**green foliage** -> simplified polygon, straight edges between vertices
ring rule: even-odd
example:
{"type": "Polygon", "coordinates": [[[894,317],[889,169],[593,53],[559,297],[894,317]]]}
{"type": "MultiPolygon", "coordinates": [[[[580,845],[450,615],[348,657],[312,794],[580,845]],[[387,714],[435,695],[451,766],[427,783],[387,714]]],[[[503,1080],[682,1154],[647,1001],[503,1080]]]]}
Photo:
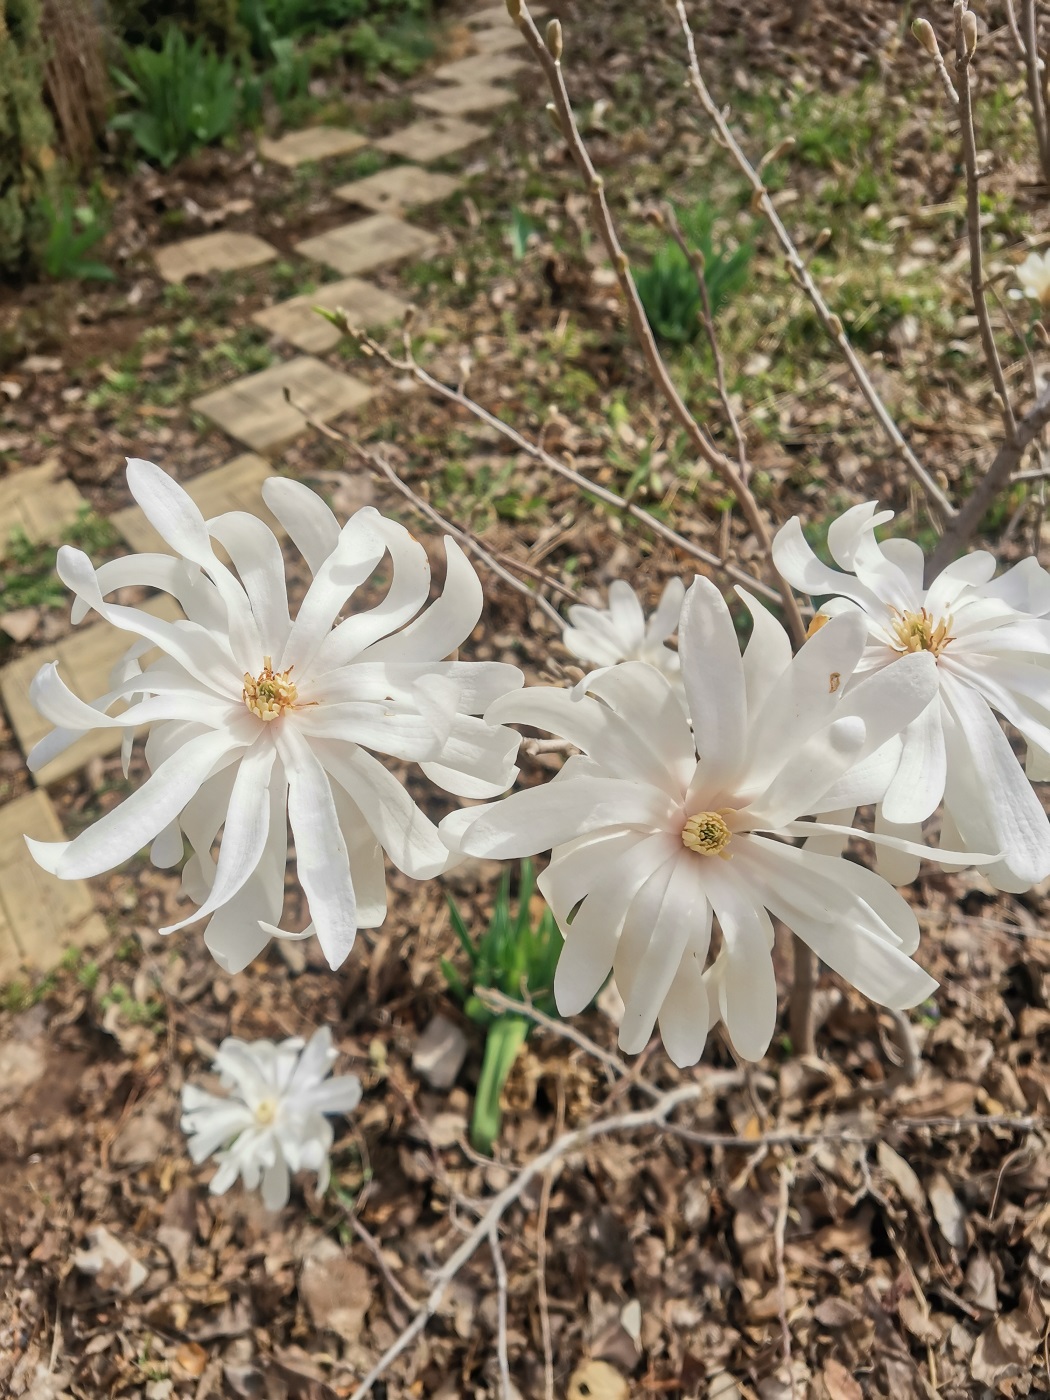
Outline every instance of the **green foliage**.
{"type": "Polygon", "coordinates": [[[509,869],[503,873],[489,925],[475,944],[453,899],[448,899],[453,929],[470,965],[465,978],[449,959],[442,959],[441,968],[452,994],[461,1002],[468,1017],[486,1030],[486,1041],[471,1127],[471,1140],[476,1149],[489,1154],[500,1130],[502,1090],[519,1051],[534,1025],[525,1016],[491,1010],[477,994],[477,989],[494,988],[520,1003],[526,996],[531,1003],[550,1016],[556,1016],[552,979],[564,943],[550,910],[545,908],[534,928],[530,906],[535,890],[534,870],[530,861],[521,862],[517,909],[512,909],[509,869]]]}
{"type": "Polygon", "coordinates": [[[394,24],[408,17],[424,18],[429,12],[429,0],[239,0],[239,23],[248,34],[253,54],[265,60],[272,57],[274,40],[325,33],[360,22],[388,21],[394,24]]]}
{"type": "Polygon", "coordinates": [[[248,37],[239,20],[239,0],[109,0],[108,7],[113,30],[125,44],[135,46],[142,45],[159,49],[169,28],[175,26],[189,41],[202,40],[222,53],[241,54],[247,51],[248,37]]]}
{"type": "Polygon", "coordinates": [[[160,51],[142,46],[125,50],[126,71],[114,70],[114,78],[134,104],[132,109],[118,115],[111,124],[114,129],[128,131],[138,149],[149,159],[167,168],[182,156],[221,139],[232,130],[238,118],[241,98],[233,60],[220,56],[201,40],[190,41],[174,26],[167,31],[160,51]]]}
{"type": "MultiPolygon", "coordinates": [[[[20,527],[11,532],[5,549],[0,541],[0,556],[4,561],[4,568],[0,572],[0,613],[24,607],[56,607],[68,603],[68,591],[55,574],[57,550],[49,545],[32,543],[20,527]]],[[[113,553],[120,541],[112,524],[84,507],[74,522],[62,532],[62,542],[74,545],[95,557],[113,553]]]]}
{"type": "Polygon", "coordinates": [[[107,226],[101,207],[80,201],[73,190],[65,189],[53,200],[46,197],[40,202],[46,230],[39,256],[40,265],[47,276],[53,279],[111,280],[115,274],[103,263],[85,256],[105,237],[107,226]]]}
{"type": "MultiPolygon", "coordinates": [[[[650,326],[659,338],[669,343],[686,344],[695,339],[701,328],[701,300],[693,266],[674,240],[669,238],[655,254],[649,266],[636,274],[635,280],[650,326]]],[[[677,213],[678,221],[687,244],[702,255],[704,280],[714,317],[744,287],[753,245],[747,242],[732,250],[724,242],[715,247],[714,234],[715,209],[702,200],[691,210],[677,213]]]]}
{"type": "Polygon", "coordinates": [[[52,147],[54,131],[44,98],[45,49],[41,34],[39,0],[5,0],[0,23],[6,25],[6,33],[0,36],[0,275],[22,272],[30,264],[41,235],[41,201],[51,188],[55,158],[52,147]]]}
{"type": "Polygon", "coordinates": [[[514,207],[509,228],[509,240],[512,254],[516,262],[525,259],[530,237],[537,230],[536,225],[524,214],[520,208],[514,207]]]}

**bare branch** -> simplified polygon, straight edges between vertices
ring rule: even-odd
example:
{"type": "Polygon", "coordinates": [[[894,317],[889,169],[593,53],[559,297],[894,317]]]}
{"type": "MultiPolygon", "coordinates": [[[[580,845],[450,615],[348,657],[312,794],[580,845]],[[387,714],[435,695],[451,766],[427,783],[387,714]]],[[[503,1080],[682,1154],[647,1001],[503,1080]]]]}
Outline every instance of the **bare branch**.
{"type": "Polygon", "coordinates": [[[684,0],[674,0],[687,48],[690,81],[702,108],[716,129],[719,139],[752,187],[754,207],[761,210],[773,229],[794,278],[808,297],[826,331],[838,347],[884,435],[902,457],[909,472],[925,491],[934,514],[941,520],[949,520],[955,512],[947,496],[917,458],[881,399],[846,335],[840,319],[827,305],[778,213],[761,178],[742,149],[727,121],[710,94],[700,70],[695,44],[684,0]]]}
{"type": "Polygon", "coordinates": [[[667,201],[661,208],[662,217],[672,237],[692,267],[699,292],[701,307],[701,319],[714,361],[718,394],[725,415],[736,443],[738,464],[741,476],[746,481],[750,474],[745,439],[737,416],[730,399],[726,385],[724,363],[717,337],[702,253],[688,244],[678,223],[673,206],[667,201]]]}
{"type": "Polygon", "coordinates": [[[958,106],[966,181],[967,230],[968,237],[971,290],[985,358],[995,392],[998,398],[1007,441],[1013,441],[1017,427],[1008,389],[992,327],[984,280],[979,181],[977,166],[977,149],[969,73],[973,50],[964,31],[967,12],[966,0],[954,0],[956,67],[959,80],[958,106]]]}
{"type": "Polygon", "coordinates": [[[715,446],[687,408],[659,352],[632,275],[629,260],[618,239],[601,177],[595,168],[578,129],[559,59],[550,52],[524,3],[513,0],[518,27],[541,66],[550,88],[557,123],[586,185],[590,198],[594,223],[611,260],[626,305],[629,323],[645,360],[650,376],[697,453],[733,494],[765,558],[770,576],[779,591],[786,626],[797,648],[805,641],[805,628],[795,595],[777,573],[772,557],[772,542],[768,525],[746,481],[731,460],[715,446]]]}
{"type": "Polygon", "coordinates": [[[1040,57],[1038,49],[1037,20],[1035,0],[1022,0],[1022,50],[1024,55],[1026,83],[1035,131],[1040,164],[1044,179],[1050,182],[1050,134],[1047,127],[1047,116],[1040,73],[1040,57]]]}
{"type": "Polygon", "coordinates": [[[781,605],[781,593],[746,571],[696,544],[624,497],[590,480],[564,463],[469,397],[461,387],[455,389],[433,376],[408,354],[405,359],[398,359],[336,312],[332,317],[333,322],[355,339],[365,353],[374,356],[393,369],[409,374],[433,393],[463,408],[479,421],[498,432],[518,449],[552,472],[603,503],[625,514],[677,549],[753,591],[766,600],[781,605]]]}
{"type": "Polygon", "coordinates": [[[512,1400],[513,1393],[509,1368],[507,1325],[508,1311],[508,1276],[499,1239],[498,1222],[494,1222],[488,1234],[488,1239],[497,1281],[497,1351],[500,1379],[501,1400],[512,1400]]]}

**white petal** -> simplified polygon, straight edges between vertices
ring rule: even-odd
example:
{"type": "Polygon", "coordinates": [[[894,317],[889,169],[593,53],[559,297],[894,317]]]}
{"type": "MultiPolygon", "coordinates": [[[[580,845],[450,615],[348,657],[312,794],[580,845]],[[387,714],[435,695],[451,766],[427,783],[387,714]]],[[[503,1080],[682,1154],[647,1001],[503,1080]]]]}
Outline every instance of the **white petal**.
{"type": "Polygon", "coordinates": [[[722,595],[710,581],[698,576],[686,595],[681,615],[679,646],[683,678],[698,751],[704,766],[705,782],[714,792],[724,787],[738,772],[744,760],[747,720],[744,673],[734,623],[722,595]]]}
{"type": "Polygon", "coordinates": [[[660,1011],[659,1028],[665,1049],[672,1062],[682,1069],[698,1063],[704,1049],[710,1026],[710,999],[703,975],[711,934],[711,905],[707,904],[706,922],[692,934],[685,948],[677,971],[660,1011]]]}
{"type": "Polygon", "coordinates": [[[874,617],[880,618],[885,615],[886,605],[881,598],[852,575],[831,569],[820,561],[805,540],[800,519],[793,517],[774,537],[772,549],[774,563],[781,576],[794,587],[815,597],[838,596],[849,598],[874,617]]]}
{"type": "Polygon", "coordinates": [[[288,605],[284,560],[280,545],[270,529],[259,519],[244,512],[234,511],[216,517],[206,522],[210,535],[226,549],[247,593],[258,628],[263,656],[278,657],[283,651],[291,626],[288,605]]]}
{"type": "Polygon", "coordinates": [[[355,899],[346,844],[341,833],[337,812],[327,775],[308,743],[290,726],[277,737],[288,780],[288,816],[295,843],[297,876],[305,892],[317,938],[331,968],[341,967],[352,948],[357,932],[355,899]]]}
{"type": "Polygon", "coordinates": [[[946,778],[946,763],[941,700],[938,694],[902,732],[902,749],[899,764],[882,802],[883,817],[892,823],[920,823],[933,813],[943,798],[946,778]]]}
{"type": "Polygon", "coordinates": [[[448,657],[467,639],[479,620],[483,604],[482,586],[472,564],[458,544],[447,535],[444,540],[446,556],[446,575],[441,595],[404,629],[373,644],[359,654],[360,661],[438,661],[448,657]]]}
{"type": "Polygon", "coordinates": [[[761,708],[790,666],[793,654],[790,639],[786,631],[769,610],[747,591],[738,586],[735,591],[747,607],[752,619],[752,632],[743,656],[748,715],[752,719],[760,713],[761,708]]]}
{"type": "Polygon", "coordinates": [[[263,482],[262,491],[264,503],[283,527],[305,560],[312,574],[316,575],[328,557],[336,548],[340,533],[338,520],[323,499],[303,483],[286,478],[270,476],[263,482]]]}
{"type": "Polygon", "coordinates": [[[771,953],[773,928],[765,909],[749,894],[730,868],[718,870],[716,858],[707,862],[705,886],[723,935],[727,952],[726,972],[720,989],[722,1016],[734,1048],[745,1059],[757,1061],[765,1055],[776,1027],[777,989],[771,953]]]}
{"type": "Polygon", "coordinates": [[[355,590],[371,576],[385,552],[385,546],[375,527],[376,512],[366,509],[356,513],[341,532],[336,547],[319,567],[300,605],[276,670],[283,671],[294,668],[301,677],[308,674],[339,613],[355,590]]]}

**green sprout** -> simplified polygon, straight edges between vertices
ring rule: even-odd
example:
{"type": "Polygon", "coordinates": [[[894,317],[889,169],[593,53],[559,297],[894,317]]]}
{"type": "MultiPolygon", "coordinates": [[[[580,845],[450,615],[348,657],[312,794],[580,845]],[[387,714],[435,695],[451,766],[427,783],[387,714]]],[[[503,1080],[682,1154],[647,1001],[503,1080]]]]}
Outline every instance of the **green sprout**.
{"type": "Polygon", "coordinates": [[[552,979],[564,943],[550,910],[545,908],[534,928],[530,904],[536,887],[532,862],[522,860],[516,911],[512,909],[509,868],[501,879],[489,925],[475,944],[453,899],[449,898],[451,924],[470,965],[465,979],[449,959],[442,959],[441,968],[452,994],[462,1003],[466,1015],[487,1032],[470,1133],[472,1143],[477,1150],[489,1155],[500,1131],[502,1091],[518,1054],[535,1024],[525,1016],[508,1011],[494,1012],[477,993],[490,987],[521,1003],[527,1002],[551,1017],[557,1015],[552,979]]]}

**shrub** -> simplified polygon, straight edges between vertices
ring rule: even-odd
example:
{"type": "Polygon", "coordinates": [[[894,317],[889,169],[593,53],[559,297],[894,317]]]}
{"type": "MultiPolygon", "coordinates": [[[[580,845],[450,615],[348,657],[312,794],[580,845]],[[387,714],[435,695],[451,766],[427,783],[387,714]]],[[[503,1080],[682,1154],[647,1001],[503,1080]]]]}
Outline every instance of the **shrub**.
{"type": "MultiPolygon", "coordinates": [[[[648,267],[637,274],[636,283],[651,329],[661,340],[683,345],[694,340],[700,329],[700,296],[693,267],[676,242],[671,238],[657,251],[648,267]]],[[[677,218],[686,242],[702,254],[704,266],[704,279],[714,317],[744,285],[753,248],[749,242],[731,250],[724,244],[714,245],[715,210],[705,202],[701,202],[690,211],[679,212],[677,218]]]]}
{"type": "Polygon", "coordinates": [[[113,76],[135,104],[134,108],[117,116],[111,124],[114,129],[128,131],[137,147],[147,158],[167,167],[180,157],[221,139],[234,128],[239,114],[240,94],[233,59],[219,55],[201,40],[190,42],[178,29],[170,27],[159,51],[142,46],[126,50],[127,71],[116,71],[113,76]]]}
{"type": "Polygon", "coordinates": [[[28,265],[41,234],[41,200],[49,190],[55,161],[52,144],[54,137],[52,122],[44,102],[44,56],[38,0],[8,0],[0,14],[0,273],[18,272],[28,265]]]}
{"type": "Polygon", "coordinates": [[[40,267],[52,279],[71,278],[101,280],[112,279],[114,273],[104,264],[85,255],[106,235],[107,225],[100,209],[91,204],[80,201],[72,190],[65,189],[53,199],[46,197],[41,201],[41,216],[46,229],[39,254],[40,267]]]}

